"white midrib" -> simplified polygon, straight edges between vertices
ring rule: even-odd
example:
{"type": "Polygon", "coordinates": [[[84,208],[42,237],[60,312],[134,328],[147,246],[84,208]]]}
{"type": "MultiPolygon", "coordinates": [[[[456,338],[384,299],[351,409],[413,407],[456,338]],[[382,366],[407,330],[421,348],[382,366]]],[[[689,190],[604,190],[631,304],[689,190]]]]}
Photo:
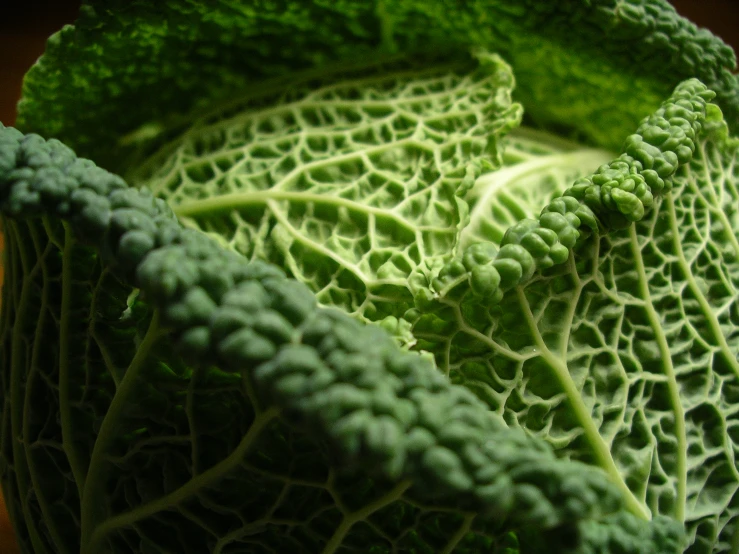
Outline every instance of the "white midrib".
{"type": "Polygon", "coordinates": [[[309,203],[334,206],[362,212],[370,219],[375,218],[391,220],[398,226],[406,229],[413,234],[420,250],[424,250],[422,231],[435,229],[429,226],[414,227],[410,222],[394,212],[362,204],[339,196],[302,192],[286,191],[273,188],[261,191],[245,191],[191,201],[179,205],[173,208],[177,216],[183,218],[198,218],[225,211],[242,209],[249,206],[262,206],[270,211],[273,215],[294,238],[353,273],[358,279],[365,283],[371,281],[376,284],[389,284],[404,285],[405,279],[378,279],[366,274],[359,267],[314,241],[294,228],[276,203],[278,201],[309,203]]]}
{"type": "Polygon", "coordinates": [[[267,205],[269,201],[280,200],[305,203],[315,203],[345,208],[392,220],[398,225],[416,233],[416,228],[410,225],[408,221],[390,211],[359,203],[339,196],[295,191],[287,191],[273,188],[259,191],[242,191],[184,202],[173,207],[177,217],[195,217],[257,205],[267,205]]]}
{"type": "MultiPolygon", "coordinates": [[[[687,497],[687,451],[688,447],[685,420],[685,413],[682,405],[670,348],[658,315],[653,305],[644,263],[638,241],[636,227],[633,223],[629,228],[630,244],[638,277],[639,292],[644,304],[644,308],[662,359],[664,373],[667,378],[666,383],[675,417],[675,434],[677,442],[676,451],[676,477],[677,481],[676,492],[676,506],[673,516],[679,521],[684,521],[687,497]]],[[[668,194],[665,200],[668,205],[672,204],[672,197],[668,194]]]]}
{"type": "Polygon", "coordinates": [[[593,169],[604,163],[613,159],[613,154],[605,150],[597,149],[584,149],[575,152],[559,153],[534,158],[509,167],[505,167],[490,173],[484,174],[477,179],[473,187],[465,197],[469,199],[475,199],[475,206],[470,212],[469,223],[462,232],[459,240],[460,248],[464,249],[472,240],[481,220],[489,218],[489,207],[492,200],[510,187],[512,182],[547,169],[556,168],[570,168],[593,169]]]}
{"type": "Polygon", "coordinates": [[[540,352],[541,358],[549,365],[563,390],[576,419],[579,423],[590,446],[598,466],[608,474],[613,482],[623,494],[624,502],[629,511],[647,520],[651,519],[651,513],[643,503],[639,501],[627,485],[612,456],[609,446],[601,435],[574,381],[565,361],[551,351],[540,334],[533,314],[522,288],[517,286],[516,291],[523,314],[535,343],[540,352]]]}
{"type": "Polygon", "coordinates": [[[669,219],[674,251],[681,269],[690,289],[699,305],[722,354],[736,376],[739,377],[739,361],[732,352],[721,329],[720,324],[706,297],[701,290],[696,281],[691,268],[688,262],[681,242],[674,202],[672,195],[668,194],[665,198],[665,203],[669,219]]]}

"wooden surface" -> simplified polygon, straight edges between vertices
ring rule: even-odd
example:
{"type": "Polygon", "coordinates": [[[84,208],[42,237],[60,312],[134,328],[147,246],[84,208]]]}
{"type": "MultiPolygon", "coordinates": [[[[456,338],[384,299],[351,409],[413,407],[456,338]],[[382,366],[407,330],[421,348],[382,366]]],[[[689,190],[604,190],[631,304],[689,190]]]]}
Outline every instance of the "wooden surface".
{"type": "MultiPolygon", "coordinates": [[[[25,73],[43,51],[47,37],[64,25],[73,21],[79,6],[79,0],[27,0],[23,2],[13,2],[12,7],[4,8],[0,25],[0,121],[7,126],[15,122],[15,105],[20,95],[22,78],[25,73]]],[[[739,3],[734,0],[674,0],[672,3],[678,11],[699,25],[707,27],[739,51],[739,3]]],[[[7,512],[0,493],[0,554],[16,554],[18,550],[14,541],[7,512]]],[[[2,269],[0,265],[0,284],[2,284],[2,269]]],[[[2,237],[0,233],[0,253],[2,250],[2,237]]]]}

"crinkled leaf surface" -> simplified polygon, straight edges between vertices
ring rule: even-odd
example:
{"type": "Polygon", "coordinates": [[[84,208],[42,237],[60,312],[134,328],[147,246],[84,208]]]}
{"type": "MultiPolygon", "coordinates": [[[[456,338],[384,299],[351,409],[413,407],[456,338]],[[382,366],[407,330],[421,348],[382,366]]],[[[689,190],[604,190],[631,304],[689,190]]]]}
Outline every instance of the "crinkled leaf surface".
{"type": "Polygon", "coordinates": [[[197,121],[181,138],[166,147],[131,176],[133,181],[146,186],[173,206],[177,214],[192,225],[222,238],[228,245],[249,258],[272,261],[312,288],[320,302],[373,321],[390,317],[396,322],[413,305],[408,276],[422,264],[433,266],[448,259],[459,243],[459,233],[470,217],[464,195],[479,175],[500,167],[499,137],[519,123],[522,109],[509,98],[514,81],[509,67],[496,56],[479,54],[479,67],[470,73],[470,63],[419,69],[391,69],[372,76],[343,75],[339,82],[312,89],[303,84],[291,85],[289,96],[278,104],[259,107],[262,96],[249,98],[197,121]]]}
{"type": "Polygon", "coordinates": [[[730,126],[737,125],[739,105],[734,52],[721,40],[680,17],[666,0],[568,0],[548,3],[540,0],[479,0],[460,2],[431,2],[424,0],[282,0],[275,2],[172,0],[87,0],[74,27],[68,26],[50,40],[46,52],[25,79],[18,120],[22,130],[59,138],[111,170],[124,171],[129,154],[182,124],[182,114],[238,93],[274,75],[289,75],[309,67],[324,68],[336,63],[398,55],[437,54],[451,57],[478,47],[501,53],[513,65],[519,84],[518,97],[538,121],[575,131],[595,143],[614,148],[681,81],[694,75],[718,92],[730,126]]]}
{"type": "Polygon", "coordinates": [[[498,170],[486,173],[477,178],[473,187],[463,197],[470,207],[470,219],[459,234],[459,241],[455,250],[461,252],[471,245],[481,241],[499,243],[509,227],[522,219],[535,217],[544,205],[564,191],[572,182],[614,158],[615,154],[607,150],[590,148],[545,132],[525,127],[519,127],[502,137],[503,166],[498,170]]]}
{"type": "MultiPolygon", "coordinates": [[[[500,304],[486,305],[462,285],[438,296],[434,311],[418,318],[412,330],[420,347],[434,352],[439,366],[455,381],[472,389],[513,426],[545,438],[565,455],[600,466],[621,483],[633,509],[647,515],[668,514],[686,522],[690,535],[689,553],[734,552],[739,531],[739,473],[736,466],[739,387],[739,178],[736,141],[718,137],[700,142],[692,162],[675,178],[675,186],[642,221],[616,233],[590,237],[564,266],[546,271],[525,286],[507,292],[500,304]]],[[[494,241],[500,236],[495,229],[486,235],[494,241]]]]}

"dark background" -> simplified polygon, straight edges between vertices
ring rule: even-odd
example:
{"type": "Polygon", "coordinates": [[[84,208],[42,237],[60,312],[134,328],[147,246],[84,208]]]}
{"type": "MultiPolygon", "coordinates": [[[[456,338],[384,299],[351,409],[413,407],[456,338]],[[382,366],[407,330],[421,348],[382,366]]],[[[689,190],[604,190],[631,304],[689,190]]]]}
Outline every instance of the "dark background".
{"type": "MultiPolygon", "coordinates": [[[[30,0],[20,1],[8,0],[10,6],[0,9],[2,13],[0,23],[0,121],[7,125],[12,124],[15,119],[15,105],[20,95],[22,76],[43,51],[47,37],[65,24],[70,23],[75,19],[79,5],[79,0],[30,0]]],[[[739,0],[672,0],[677,11],[700,26],[706,27],[722,38],[739,52],[739,0]]]]}
{"type": "MultiPolygon", "coordinates": [[[[43,51],[47,37],[65,25],[74,21],[79,7],[79,0],[31,0],[19,1],[9,0],[13,6],[0,8],[0,94],[0,122],[11,126],[15,120],[15,106],[20,94],[23,75],[43,51]]],[[[709,29],[733,47],[735,51],[739,51],[739,0],[672,0],[678,12],[698,25],[709,29]]],[[[12,554],[17,551],[13,544],[11,531],[3,503],[0,496],[0,553],[12,554]]],[[[2,249],[2,238],[0,234],[0,252],[2,249]]],[[[0,266],[0,284],[2,281],[2,270],[0,266]]]]}

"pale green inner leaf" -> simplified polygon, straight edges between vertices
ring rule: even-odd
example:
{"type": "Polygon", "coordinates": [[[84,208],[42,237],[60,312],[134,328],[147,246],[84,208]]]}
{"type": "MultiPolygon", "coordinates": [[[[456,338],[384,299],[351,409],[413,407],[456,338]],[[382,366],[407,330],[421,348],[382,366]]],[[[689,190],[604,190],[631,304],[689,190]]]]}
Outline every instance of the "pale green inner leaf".
{"type": "Polygon", "coordinates": [[[464,195],[479,175],[500,166],[499,137],[520,121],[521,107],[509,100],[513,82],[510,68],[496,56],[481,54],[477,71],[461,65],[367,76],[294,93],[295,99],[266,107],[256,107],[211,121],[196,122],[191,130],[148,164],[152,168],[133,177],[167,200],[186,222],[221,237],[228,245],[249,258],[267,259],[287,269],[291,275],[308,284],[323,304],[337,306],[364,319],[400,318],[413,303],[407,277],[422,264],[433,265],[435,259],[447,259],[457,246],[459,233],[469,217],[464,195]]]}

